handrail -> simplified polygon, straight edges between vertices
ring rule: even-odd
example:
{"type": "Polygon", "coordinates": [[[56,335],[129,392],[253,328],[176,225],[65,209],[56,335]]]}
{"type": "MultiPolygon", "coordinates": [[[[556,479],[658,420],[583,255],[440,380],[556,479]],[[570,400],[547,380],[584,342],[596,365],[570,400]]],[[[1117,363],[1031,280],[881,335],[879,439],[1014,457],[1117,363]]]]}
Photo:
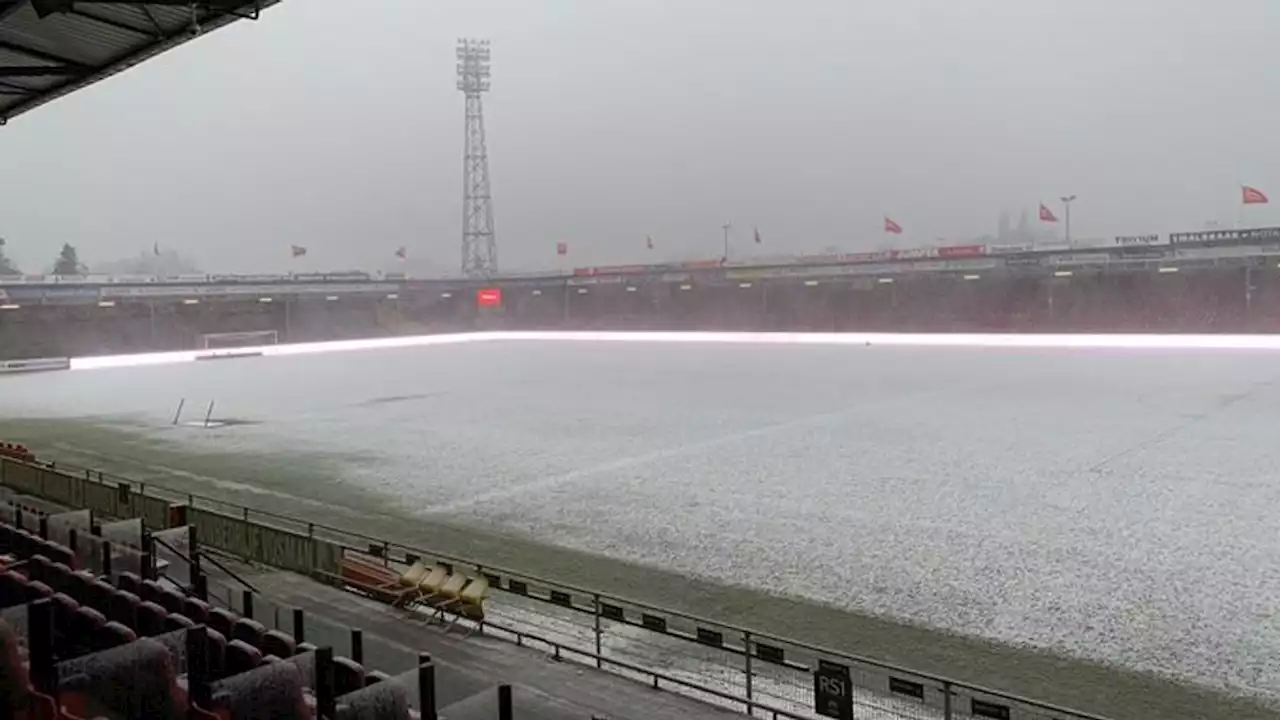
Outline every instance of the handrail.
{"type": "MultiPolygon", "coordinates": [[[[587,667],[588,665],[561,656],[567,654],[578,656],[647,676],[652,680],[655,688],[662,682],[699,691],[713,696],[725,701],[758,709],[771,714],[775,718],[784,717],[790,720],[810,720],[808,716],[773,706],[689,680],[650,669],[634,663],[615,659],[593,652],[576,648],[535,633],[526,632],[507,625],[486,620],[478,623],[485,629],[495,629],[518,638],[518,644],[526,640],[540,643],[554,649],[556,660],[569,662],[587,667]]],[[[255,590],[255,594],[269,601],[274,599],[255,590]]]]}
{"type": "MultiPolygon", "coordinates": [[[[201,552],[198,550],[192,555],[200,559],[210,561],[219,569],[254,593],[259,593],[260,591],[233,571],[228,568],[207,552],[201,552]]],[[[192,567],[197,565],[192,559],[185,554],[168,543],[152,534],[152,541],[167,549],[192,567]]]]}
{"type": "Polygon", "coordinates": [[[260,592],[251,584],[236,573],[228,568],[215,558],[211,553],[205,552],[198,552],[198,557],[202,560],[206,560],[210,562],[219,569],[254,593],[260,592]]]}
{"type": "Polygon", "coordinates": [[[810,720],[807,716],[799,714],[752,700],[688,680],[645,668],[636,664],[614,659],[589,651],[577,649],[533,633],[529,633],[486,621],[485,627],[493,627],[521,638],[542,643],[557,650],[556,659],[561,660],[560,653],[566,652],[603,663],[613,665],[629,671],[646,675],[655,680],[667,683],[697,690],[727,701],[772,713],[774,717],[785,717],[791,720],[810,720]]]}
{"type": "Polygon", "coordinates": [[[151,537],[152,542],[170,551],[180,559],[186,562],[189,566],[194,567],[195,563],[185,554],[159,538],[153,533],[151,537]]]}
{"type": "MultiPolygon", "coordinates": [[[[386,549],[397,548],[455,563],[492,571],[603,600],[613,600],[643,610],[650,610],[691,621],[748,634],[754,639],[777,642],[817,654],[871,666],[878,669],[915,677],[945,686],[1025,705],[1041,710],[1071,716],[1077,720],[1111,720],[1105,717],[1068,708],[940,675],[932,674],[807,642],[790,639],[742,625],[736,625],[644,602],[627,599],[610,593],[561,582],[494,565],[479,563],[473,560],[372,536],[359,532],[304,520],[274,512],[254,509],[239,503],[172,488],[159,483],[135,481],[116,475],[67,463],[38,462],[28,463],[0,456],[0,464],[11,462],[30,467],[55,470],[74,468],[91,481],[95,474],[100,482],[105,478],[136,485],[144,496],[147,486],[193,500],[198,499],[238,509],[248,518],[248,513],[289,522],[306,527],[313,538],[316,529],[333,532],[375,543],[386,549]]],[[[327,541],[344,548],[368,554],[368,548],[351,547],[339,542],[327,541]]],[[[378,518],[382,513],[367,513],[378,518]]],[[[501,591],[510,592],[498,586],[501,591]]]]}

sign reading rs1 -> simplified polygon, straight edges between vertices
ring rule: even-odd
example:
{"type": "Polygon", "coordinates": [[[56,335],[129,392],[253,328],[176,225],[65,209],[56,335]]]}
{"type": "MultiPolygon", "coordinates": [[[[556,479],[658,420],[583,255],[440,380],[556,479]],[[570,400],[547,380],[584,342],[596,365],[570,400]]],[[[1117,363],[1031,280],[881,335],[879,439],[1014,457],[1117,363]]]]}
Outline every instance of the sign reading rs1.
{"type": "Polygon", "coordinates": [[[820,715],[839,720],[853,720],[853,691],[849,667],[820,659],[818,668],[814,671],[814,680],[815,712],[820,715]]]}

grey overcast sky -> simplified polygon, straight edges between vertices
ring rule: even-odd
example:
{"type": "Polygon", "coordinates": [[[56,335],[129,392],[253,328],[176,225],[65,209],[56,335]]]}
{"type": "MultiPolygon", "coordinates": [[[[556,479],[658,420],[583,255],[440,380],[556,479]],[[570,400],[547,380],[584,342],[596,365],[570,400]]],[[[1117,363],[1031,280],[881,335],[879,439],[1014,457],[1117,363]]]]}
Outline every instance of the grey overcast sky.
{"type": "MultiPolygon", "coordinates": [[[[1239,220],[1239,183],[1257,186],[1280,203],[1280,67],[1272,50],[1280,16],[1277,0],[408,0],[286,0],[256,22],[240,22],[0,127],[0,233],[27,271],[43,271],[63,241],[74,243],[90,266],[160,244],[190,255],[211,272],[392,268],[394,248],[407,245],[415,270],[455,271],[459,260],[463,99],[454,86],[455,38],[472,35],[493,41],[493,88],[485,103],[501,265],[509,270],[556,267],[555,242],[569,242],[572,266],[718,256],[721,224],[731,220],[740,253],[870,249],[883,244],[883,214],[905,226],[900,246],[962,240],[994,230],[1001,209],[1017,212],[1074,192],[1073,235],[1079,237],[1189,229],[1239,220]],[[289,261],[290,243],[309,246],[307,258],[289,261]],[[751,226],[759,226],[764,245],[750,245],[751,226]]],[[[1251,205],[1243,215],[1245,225],[1280,224],[1280,209],[1251,205]]]]}

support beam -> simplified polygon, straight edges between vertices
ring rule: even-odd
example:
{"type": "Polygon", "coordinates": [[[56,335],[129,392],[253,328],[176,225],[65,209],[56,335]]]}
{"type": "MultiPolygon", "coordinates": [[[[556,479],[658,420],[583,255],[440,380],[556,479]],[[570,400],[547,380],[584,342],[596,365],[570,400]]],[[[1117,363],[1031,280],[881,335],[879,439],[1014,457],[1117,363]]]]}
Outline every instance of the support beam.
{"type": "Polygon", "coordinates": [[[0,66],[0,78],[47,77],[73,77],[87,72],[81,68],[62,66],[0,66]]]}
{"type": "Polygon", "coordinates": [[[57,66],[66,66],[79,68],[81,73],[89,71],[88,67],[70,58],[27,47],[0,39],[0,50],[24,56],[42,62],[57,66]]]}
{"type": "Polygon", "coordinates": [[[0,23],[2,23],[24,6],[25,0],[0,0],[0,23]]]}
{"type": "Polygon", "coordinates": [[[77,8],[100,4],[108,4],[116,6],[135,6],[139,7],[156,6],[183,8],[194,8],[198,10],[233,14],[251,19],[257,19],[260,9],[260,2],[241,0],[67,0],[31,0],[33,8],[40,19],[54,14],[77,13],[77,8]],[[247,10],[251,13],[247,15],[241,14],[247,10]]]}
{"type": "Polygon", "coordinates": [[[205,9],[221,12],[231,11],[240,9],[256,4],[250,0],[179,0],[50,0],[51,4],[69,6],[72,11],[78,6],[86,6],[95,4],[120,6],[124,5],[135,6],[161,6],[187,8],[194,4],[198,9],[205,9]]]}
{"type": "Polygon", "coordinates": [[[39,91],[9,82],[0,81],[0,93],[8,95],[31,95],[39,91]]]}
{"type": "Polygon", "coordinates": [[[78,10],[73,10],[69,14],[79,18],[86,19],[101,25],[126,32],[131,32],[146,37],[160,38],[164,34],[157,24],[151,23],[154,29],[145,29],[96,15],[92,13],[78,10]]]}
{"type": "Polygon", "coordinates": [[[137,10],[146,18],[154,29],[156,37],[164,37],[165,31],[152,11],[150,7],[144,5],[142,6],[136,6],[137,10]]]}

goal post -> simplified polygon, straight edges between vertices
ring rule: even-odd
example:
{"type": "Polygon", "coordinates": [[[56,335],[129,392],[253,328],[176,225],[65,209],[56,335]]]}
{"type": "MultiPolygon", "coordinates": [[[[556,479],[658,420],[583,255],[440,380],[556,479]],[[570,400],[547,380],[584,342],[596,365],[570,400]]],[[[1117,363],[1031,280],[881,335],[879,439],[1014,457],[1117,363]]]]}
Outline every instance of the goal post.
{"type": "Polygon", "coordinates": [[[262,330],[260,331],[250,331],[202,334],[198,336],[198,349],[217,349],[251,347],[255,347],[278,344],[279,339],[277,330],[262,330]]]}

